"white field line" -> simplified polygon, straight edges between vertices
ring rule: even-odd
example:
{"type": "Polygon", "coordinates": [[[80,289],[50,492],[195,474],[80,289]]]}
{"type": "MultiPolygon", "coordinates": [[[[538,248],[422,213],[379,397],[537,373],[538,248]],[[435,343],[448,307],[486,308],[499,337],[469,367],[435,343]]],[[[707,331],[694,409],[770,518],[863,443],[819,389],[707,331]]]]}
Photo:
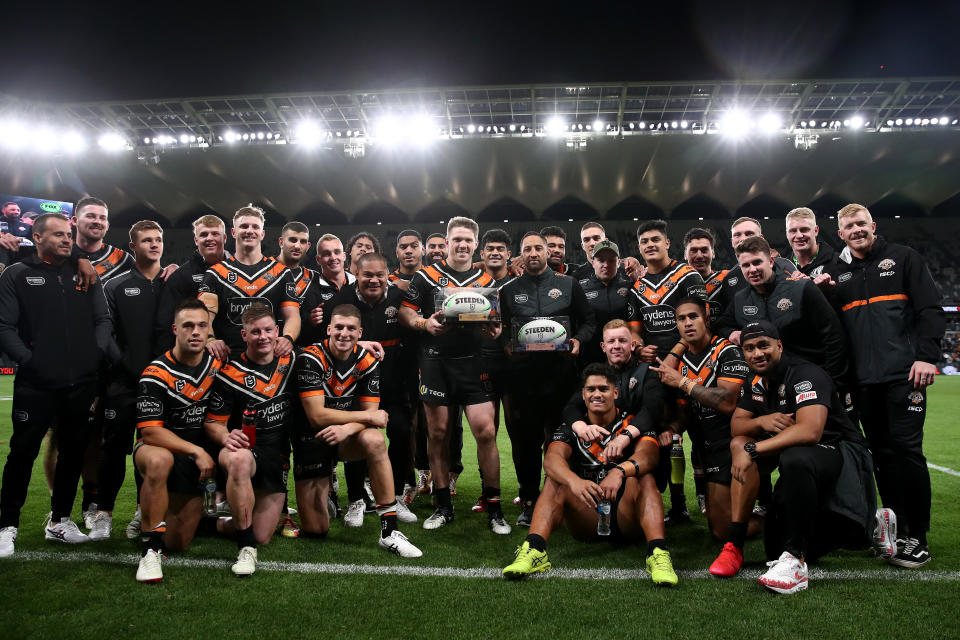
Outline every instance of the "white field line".
{"type": "Polygon", "coordinates": [[[931,463],[927,463],[928,468],[934,469],[945,473],[954,476],[960,477],[960,472],[957,471],[950,468],[931,463]]]}
{"type": "MultiPolygon", "coordinates": [[[[311,574],[370,575],[384,575],[428,577],[502,579],[500,569],[483,567],[465,568],[329,563],[297,563],[270,561],[260,561],[257,566],[258,571],[311,574]]],[[[905,570],[891,567],[868,570],[842,570],[826,571],[816,568],[810,570],[810,580],[879,580],[903,582],[960,582],[960,571],[947,571],[905,570]]],[[[5,562],[95,562],[105,564],[129,565],[132,573],[140,557],[134,554],[110,554],[102,553],[25,551],[16,553],[5,562]]],[[[648,574],[641,570],[605,568],[597,569],[581,569],[559,568],[540,575],[565,580],[647,580],[648,574]]],[[[164,567],[179,567],[227,570],[234,560],[203,558],[171,557],[163,561],[164,567]]],[[[682,570],[677,572],[681,579],[715,579],[705,570],[682,570]]],[[[760,571],[741,571],[739,579],[755,580],[760,571]]]]}

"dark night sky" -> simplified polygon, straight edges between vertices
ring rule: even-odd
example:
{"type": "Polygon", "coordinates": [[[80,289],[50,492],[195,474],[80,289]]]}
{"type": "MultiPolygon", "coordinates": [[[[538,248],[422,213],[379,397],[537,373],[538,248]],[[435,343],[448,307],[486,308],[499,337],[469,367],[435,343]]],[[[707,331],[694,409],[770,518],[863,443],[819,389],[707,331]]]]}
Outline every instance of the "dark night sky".
{"type": "Polygon", "coordinates": [[[0,92],[27,98],[72,101],[415,86],[665,80],[960,75],[960,2],[895,3],[810,0],[790,3],[708,0],[665,3],[649,9],[641,3],[518,3],[451,1],[447,3],[414,2],[381,4],[358,1],[234,4],[218,7],[209,2],[124,3],[122,9],[111,9],[108,3],[69,3],[62,8],[23,0],[16,7],[4,6],[4,49],[0,57],[0,92]]]}

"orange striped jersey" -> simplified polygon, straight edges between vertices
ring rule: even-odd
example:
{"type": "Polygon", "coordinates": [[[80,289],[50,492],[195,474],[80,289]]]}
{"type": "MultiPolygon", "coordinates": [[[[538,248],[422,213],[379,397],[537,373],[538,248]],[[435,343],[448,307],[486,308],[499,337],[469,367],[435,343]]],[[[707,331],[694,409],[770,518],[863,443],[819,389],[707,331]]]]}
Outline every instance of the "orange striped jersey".
{"type": "MultiPolygon", "coordinates": [[[[448,288],[495,288],[496,284],[493,278],[481,268],[472,266],[465,271],[456,271],[444,260],[424,267],[414,275],[403,302],[404,306],[420,313],[425,319],[439,310],[436,304],[436,291],[448,288]]],[[[429,358],[457,358],[478,355],[480,341],[472,328],[455,327],[438,336],[434,336],[424,333],[419,336],[422,355],[429,358]]]]}
{"type": "Polygon", "coordinates": [[[402,272],[398,268],[388,274],[388,280],[392,283],[398,281],[408,281],[412,280],[414,274],[406,274],[402,272]]]}
{"type": "Polygon", "coordinates": [[[346,360],[339,360],[332,355],[329,348],[329,339],[312,345],[305,348],[298,357],[296,365],[297,379],[297,388],[300,398],[323,396],[325,407],[346,411],[354,410],[356,402],[378,403],[380,398],[380,379],[379,362],[374,355],[357,344],[346,360]]]}
{"type": "Polygon", "coordinates": [[[207,269],[199,289],[199,294],[212,293],[218,297],[218,311],[213,324],[215,335],[226,342],[236,356],[246,349],[241,336],[241,314],[256,301],[265,305],[278,315],[282,306],[292,306],[299,309],[300,301],[293,295],[294,275],[287,267],[272,258],[264,258],[255,265],[242,264],[233,256],[207,269]]]}
{"type": "Polygon", "coordinates": [[[656,432],[651,429],[646,431],[634,422],[634,415],[621,410],[611,423],[604,427],[610,434],[600,441],[588,442],[581,439],[575,434],[570,423],[564,421],[553,434],[550,443],[561,442],[572,448],[572,456],[567,460],[571,470],[580,477],[598,482],[602,477],[602,471],[619,461],[607,461],[602,453],[608,443],[628,426],[633,426],[641,431],[641,436],[623,450],[623,461],[633,454],[638,443],[643,442],[651,443],[659,449],[659,443],[656,432]]]}
{"type": "MultiPolygon", "coordinates": [[[[693,353],[689,349],[684,353],[678,368],[681,375],[705,387],[716,387],[719,380],[737,385],[735,391],[738,395],[741,387],[750,374],[741,349],[735,344],[715,335],[703,353],[693,353]]],[[[707,442],[718,442],[730,438],[730,416],[721,414],[714,409],[684,395],[678,402],[689,406],[694,416],[698,420],[704,437],[707,442]]]]}
{"type": "Polygon", "coordinates": [[[223,366],[222,362],[204,352],[200,363],[195,366],[189,366],[175,360],[172,350],[166,352],[147,366],[140,377],[137,404],[137,430],[150,427],[165,427],[181,438],[195,444],[202,444],[204,440],[203,422],[210,399],[211,390],[216,376],[223,366]]]}
{"type": "Polygon", "coordinates": [[[91,252],[86,252],[78,248],[79,257],[88,259],[103,283],[133,268],[135,264],[133,256],[120,248],[109,245],[104,243],[99,251],[91,252]]]}
{"type": "Polygon", "coordinates": [[[679,341],[679,333],[676,326],[675,307],[678,300],[687,297],[695,297],[707,300],[703,280],[699,273],[686,263],[672,260],[667,268],[655,274],[649,273],[635,282],[631,290],[627,312],[628,321],[631,326],[641,329],[641,334],[645,344],[658,346],[658,357],[665,358],[669,350],[679,341]]]}
{"type": "Polygon", "coordinates": [[[248,360],[245,354],[225,364],[216,377],[207,411],[207,419],[226,424],[230,430],[241,428],[243,411],[250,408],[256,412],[257,445],[275,445],[285,447],[289,444],[289,431],[292,419],[292,404],[293,385],[290,381],[293,375],[296,357],[293,352],[285,356],[275,358],[269,363],[260,366],[248,360]]]}
{"type": "Polygon", "coordinates": [[[723,310],[722,300],[724,300],[723,289],[726,283],[724,282],[730,270],[717,270],[709,274],[704,280],[705,289],[710,312],[711,318],[718,318],[723,310]]]}

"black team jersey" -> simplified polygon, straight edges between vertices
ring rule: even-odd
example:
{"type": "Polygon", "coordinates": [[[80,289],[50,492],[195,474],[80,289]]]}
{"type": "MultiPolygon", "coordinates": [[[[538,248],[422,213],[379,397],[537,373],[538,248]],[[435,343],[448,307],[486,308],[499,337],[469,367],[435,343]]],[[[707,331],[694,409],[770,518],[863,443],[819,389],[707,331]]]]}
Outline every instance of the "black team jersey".
{"type": "MultiPolygon", "coordinates": [[[[694,353],[688,349],[684,354],[678,367],[682,376],[708,388],[717,387],[719,380],[737,385],[737,394],[749,375],[749,369],[738,346],[718,336],[714,336],[703,353],[694,353]]],[[[730,440],[730,416],[719,413],[714,409],[684,395],[676,402],[688,406],[696,420],[707,443],[730,440]]]]}
{"type": "Polygon", "coordinates": [[[723,289],[726,283],[724,282],[730,270],[717,270],[709,274],[704,280],[705,290],[711,319],[719,318],[723,310],[723,289]]]}
{"type": "MultiPolygon", "coordinates": [[[[152,281],[135,268],[112,279],[104,285],[104,292],[111,317],[113,332],[113,341],[109,348],[111,361],[115,363],[111,377],[114,382],[134,388],[143,370],[156,355],[154,322],[158,306],[165,284],[159,273],[152,281]]],[[[172,333],[168,325],[167,333],[172,333]]]]}
{"type": "MultiPolygon", "coordinates": [[[[570,469],[581,478],[599,482],[601,471],[610,467],[613,463],[606,460],[602,453],[607,444],[623,430],[629,426],[633,426],[641,431],[641,436],[623,450],[623,460],[629,458],[639,444],[645,441],[653,444],[659,451],[659,443],[656,432],[634,423],[632,415],[621,410],[610,424],[603,426],[610,434],[600,441],[587,442],[579,438],[574,432],[570,423],[563,421],[551,437],[550,444],[558,442],[568,445],[572,450],[572,454],[568,461],[570,469]]],[[[589,422],[589,418],[584,415],[580,418],[589,422]]]]}
{"type": "Polygon", "coordinates": [[[148,427],[165,427],[184,440],[203,447],[206,441],[203,425],[214,381],[223,364],[204,351],[200,364],[192,367],[179,362],[175,359],[172,351],[168,351],[148,365],[140,378],[137,402],[137,418],[138,440],[142,437],[139,430],[148,427]]]}
{"type": "Polygon", "coordinates": [[[232,257],[209,268],[204,276],[198,293],[212,293],[218,297],[218,312],[214,320],[213,326],[216,337],[225,341],[235,358],[246,349],[241,334],[242,325],[241,314],[253,304],[258,302],[264,304],[278,317],[281,306],[292,306],[299,309],[300,301],[288,293],[288,285],[293,286],[293,274],[283,265],[272,258],[264,258],[254,265],[244,265],[232,257]]]}
{"type": "Polygon", "coordinates": [[[182,263],[176,271],[167,278],[157,308],[155,328],[156,353],[161,353],[174,347],[175,339],[171,329],[174,319],[174,309],[185,299],[197,297],[205,274],[211,265],[205,261],[199,252],[194,251],[190,259],[182,263]]]}
{"type": "Polygon", "coordinates": [[[259,365],[249,361],[245,354],[225,364],[217,375],[210,397],[207,413],[207,419],[227,424],[229,430],[241,428],[243,414],[246,409],[256,410],[256,446],[268,446],[289,451],[289,428],[291,424],[293,385],[290,381],[293,375],[296,356],[291,353],[285,356],[274,358],[270,363],[259,365]]]}
{"type": "Polygon", "coordinates": [[[686,263],[672,260],[666,268],[655,274],[649,273],[635,282],[631,290],[630,302],[627,315],[630,326],[640,328],[645,345],[656,345],[661,359],[666,357],[667,353],[680,339],[675,320],[675,306],[678,301],[689,296],[707,300],[703,280],[698,272],[686,263]]]}
{"type": "Polygon", "coordinates": [[[88,259],[104,284],[111,279],[135,267],[135,261],[132,255],[121,249],[104,243],[99,251],[87,252],[77,247],[77,257],[88,259]]]}
{"type": "MultiPolygon", "coordinates": [[[[298,393],[301,399],[316,396],[323,396],[325,407],[345,411],[358,410],[356,403],[379,403],[380,393],[380,381],[379,362],[375,356],[358,345],[345,360],[339,360],[332,355],[329,349],[329,342],[325,341],[305,348],[298,357],[295,368],[298,393]]],[[[315,432],[306,430],[307,424],[305,419],[302,423],[301,432],[307,435],[315,432]]]]}
{"type": "Polygon", "coordinates": [[[399,268],[388,274],[388,280],[392,283],[398,281],[405,281],[409,282],[413,277],[417,273],[411,274],[406,274],[400,271],[399,268]]]}
{"type": "MultiPolygon", "coordinates": [[[[451,268],[446,260],[424,267],[414,276],[402,304],[428,318],[437,311],[435,297],[436,291],[448,288],[494,288],[495,284],[494,279],[481,268],[471,266],[467,271],[457,271],[451,268]]],[[[428,358],[460,358],[478,355],[480,341],[472,328],[456,327],[438,336],[432,336],[426,333],[420,336],[421,355],[428,358]]]]}
{"type": "MultiPolygon", "coordinates": [[[[310,323],[311,312],[317,307],[322,307],[335,296],[342,287],[324,278],[320,272],[303,268],[309,274],[302,276],[296,284],[301,318],[301,331],[297,341],[297,346],[302,347],[319,342],[326,338],[325,326],[316,326],[310,323]]],[[[355,283],[357,279],[350,273],[345,271],[345,286],[355,283]]]]}

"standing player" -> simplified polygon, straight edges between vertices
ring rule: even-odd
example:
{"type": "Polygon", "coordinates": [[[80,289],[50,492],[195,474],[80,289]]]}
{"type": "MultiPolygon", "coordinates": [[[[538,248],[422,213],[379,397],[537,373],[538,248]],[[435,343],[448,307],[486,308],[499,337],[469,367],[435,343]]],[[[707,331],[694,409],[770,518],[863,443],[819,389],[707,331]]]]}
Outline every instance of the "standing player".
{"type": "Polygon", "coordinates": [[[295,481],[304,534],[324,537],[330,527],[326,504],[330,472],[337,457],[344,460],[364,460],[368,467],[381,525],[380,547],[406,558],[419,557],[423,554],[397,528],[397,508],[392,471],[383,434],[379,429],[387,426],[388,418],[386,412],[378,408],[380,380],[377,358],[356,343],[362,333],[360,311],[352,305],[339,305],[333,309],[327,330],[329,338],[321,343],[308,346],[299,357],[296,369],[299,394],[306,420],[294,437],[295,481]]]}
{"type": "Polygon", "coordinates": [[[447,259],[447,239],[445,235],[441,233],[432,233],[426,239],[426,246],[424,263],[427,265],[432,265],[447,259]]]}
{"type": "MultiPolygon", "coordinates": [[[[32,235],[32,225],[24,221],[21,217],[21,207],[15,202],[4,202],[0,207],[0,222],[4,223],[4,231],[17,238],[22,238],[31,239],[32,235]]],[[[19,247],[19,239],[17,243],[19,247]]]]}
{"type": "Polygon", "coordinates": [[[691,228],[685,235],[683,239],[685,259],[690,266],[697,270],[704,282],[711,321],[719,318],[723,310],[722,305],[722,292],[729,270],[721,269],[714,269],[715,250],[716,238],[711,230],[704,228],[691,228]]]}
{"type": "Polygon", "coordinates": [[[541,229],[540,234],[546,239],[547,253],[547,266],[557,273],[567,275],[571,275],[575,268],[580,265],[575,265],[566,261],[566,232],[561,228],[557,226],[548,226],[541,229]]]}
{"type": "Polygon", "coordinates": [[[366,253],[374,253],[381,254],[381,249],[379,241],[371,234],[361,231],[351,237],[348,243],[349,257],[350,258],[349,267],[350,272],[355,276],[357,275],[357,262],[360,256],[366,253]]]}
{"type": "Polygon", "coordinates": [[[218,463],[226,474],[226,495],[233,517],[218,520],[218,531],[237,537],[238,559],[231,569],[238,576],[251,575],[256,570],[258,544],[268,544],[275,529],[286,499],[290,452],[290,428],[293,418],[293,374],[295,353],[276,357],[275,349],[279,328],[271,310],[260,304],[253,304],[241,315],[243,339],[247,346],[243,355],[222,366],[212,389],[204,427],[208,438],[219,446],[218,463]],[[252,440],[245,431],[244,420],[253,419],[255,432],[252,440]]]}
{"type": "Polygon", "coordinates": [[[322,341],[327,336],[322,332],[323,316],[323,306],[343,287],[356,281],[355,276],[344,268],[345,256],[342,243],[338,237],[332,234],[325,234],[318,239],[316,247],[316,260],[321,269],[316,278],[312,277],[300,295],[301,333],[296,345],[302,347],[322,341]]]}
{"type": "Polygon", "coordinates": [[[927,536],[930,523],[930,478],[922,446],[927,387],[933,384],[945,327],[940,294],[923,258],[912,248],[891,243],[875,235],[876,225],[869,211],[860,204],[849,204],[838,212],[839,235],[847,245],[828,269],[836,288],[831,293],[849,339],[853,356],[856,401],[862,425],[874,456],[877,487],[884,504],[895,512],[897,520],[897,549],[890,561],[899,566],[913,568],[926,564],[930,558],[927,536]]]}
{"type": "Polygon", "coordinates": [[[174,315],[175,346],[155,360],[144,370],[140,379],[137,406],[138,440],[133,449],[134,463],[144,479],[141,495],[143,549],[136,577],[139,582],[157,583],[162,580],[162,553],[164,549],[183,551],[189,546],[202,516],[201,481],[215,474],[215,462],[206,449],[209,443],[205,436],[203,425],[213,383],[223,363],[205,351],[210,322],[206,307],[198,299],[188,299],[179,304],[174,315]]]}
{"type": "Polygon", "coordinates": [[[570,352],[559,351],[519,354],[512,356],[506,389],[506,425],[511,439],[513,458],[518,479],[522,511],[516,523],[520,526],[529,526],[540,491],[543,451],[551,433],[559,423],[563,405],[577,385],[576,359],[584,343],[591,340],[597,329],[594,314],[579,283],[571,277],[558,274],[547,266],[546,238],[535,232],[528,232],[521,240],[522,275],[505,285],[500,291],[502,325],[509,337],[516,327],[536,318],[547,317],[564,317],[569,318],[570,352]]]}
{"type": "Polygon", "coordinates": [[[87,292],[75,285],[78,272],[70,257],[72,243],[70,223],[60,214],[44,214],[37,218],[32,229],[37,254],[5,269],[0,279],[0,350],[20,365],[14,384],[12,414],[13,433],[0,487],[0,557],[13,554],[21,510],[26,498],[32,469],[45,433],[53,423],[62,444],[58,456],[59,473],[55,476],[51,498],[51,517],[45,528],[45,538],[71,543],[85,542],[89,540],[70,519],[88,436],[87,414],[94,397],[98,370],[109,340],[110,319],[98,280],[87,292]]]}
{"type": "Polygon", "coordinates": [[[211,343],[207,347],[211,354],[225,361],[231,353],[237,358],[244,350],[240,317],[243,311],[256,301],[263,304],[283,318],[283,336],[276,342],[277,356],[290,353],[300,332],[300,300],[287,292],[287,284],[293,284],[293,275],[284,265],[271,258],[264,258],[260,245],[264,236],[264,214],[258,207],[245,206],[234,214],[232,234],[236,241],[235,255],[213,266],[205,273],[199,296],[211,313],[215,335],[210,337],[211,343]]]}
{"type": "Polygon", "coordinates": [[[429,456],[437,508],[424,522],[425,529],[436,529],[452,521],[454,514],[449,483],[449,423],[452,406],[462,405],[468,422],[477,442],[478,461],[486,486],[488,525],[495,534],[507,534],[511,529],[504,519],[500,503],[500,469],[489,380],[485,380],[477,337],[472,329],[442,323],[443,311],[437,308],[436,296],[451,287],[493,287],[493,278],[482,269],[472,267],[472,258],[478,243],[478,226],[472,219],[454,216],[447,225],[448,259],[422,269],[413,279],[400,312],[404,326],[426,333],[421,338],[420,369],[420,398],[424,404],[428,428],[429,456]]]}
{"type": "MultiPolygon", "coordinates": [[[[594,312],[597,326],[602,327],[609,321],[617,318],[627,320],[630,290],[634,282],[620,270],[620,254],[618,246],[610,240],[602,240],[594,245],[594,252],[591,257],[593,272],[587,277],[578,279],[587,300],[594,312]]],[[[606,359],[601,348],[602,336],[600,332],[585,344],[579,360],[581,365],[597,362],[602,362],[606,359]]]]}
{"type": "Polygon", "coordinates": [[[832,247],[826,242],[818,242],[819,228],[816,223],[815,213],[810,208],[802,207],[791,210],[786,217],[786,236],[792,250],[792,254],[789,258],[800,272],[814,278],[821,275],[834,260],[836,253],[832,247]]]}
{"type": "Polygon", "coordinates": [[[420,233],[412,229],[405,229],[398,234],[395,251],[398,262],[398,268],[389,274],[390,283],[406,291],[410,281],[422,265],[424,254],[423,242],[420,233]]]}
{"type": "MultiPolygon", "coordinates": [[[[116,364],[109,370],[105,396],[101,400],[104,410],[103,435],[97,476],[99,480],[97,511],[90,533],[91,540],[109,539],[112,529],[112,518],[116,497],[123,483],[127,466],[127,456],[131,454],[136,428],[136,405],[140,375],[156,354],[154,343],[154,323],[158,301],[164,288],[160,261],[163,254],[163,231],[157,222],[144,220],[134,224],[129,231],[130,248],[135,258],[134,268],[110,280],[104,288],[112,323],[113,337],[110,346],[110,359],[116,364]]],[[[143,479],[137,478],[138,492],[143,479]]]]}
{"type": "Polygon", "coordinates": [[[645,537],[647,544],[646,569],[655,584],[671,586],[678,582],[665,540],[662,501],[652,473],[658,464],[659,448],[656,434],[635,424],[631,416],[615,406],[618,393],[616,372],[606,365],[594,363],[586,367],[582,375],[582,398],[587,407],[584,419],[592,425],[603,425],[601,430],[609,435],[586,440],[575,434],[569,423],[562,423],[554,433],[544,459],[546,478],[543,491],[534,511],[529,533],[522,545],[518,547],[514,562],[503,569],[504,576],[513,580],[552,568],[546,553],[547,541],[553,529],[565,522],[576,539],[598,541],[598,505],[609,502],[611,517],[609,539],[635,541],[645,537]]]}

